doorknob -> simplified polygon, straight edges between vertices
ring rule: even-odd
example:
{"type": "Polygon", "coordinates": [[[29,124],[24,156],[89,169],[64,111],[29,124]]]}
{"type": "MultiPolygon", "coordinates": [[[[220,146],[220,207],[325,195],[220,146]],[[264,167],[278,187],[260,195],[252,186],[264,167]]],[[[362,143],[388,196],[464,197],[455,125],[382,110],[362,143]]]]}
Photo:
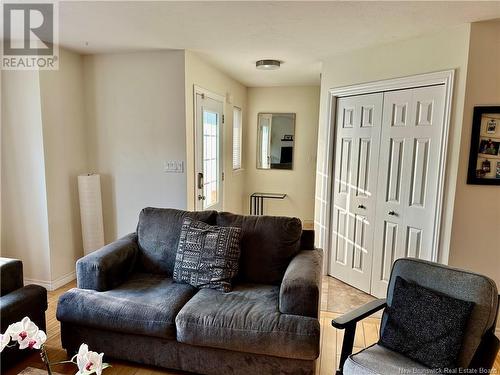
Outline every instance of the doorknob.
{"type": "Polygon", "coordinates": [[[202,195],[198,195],[198,200],[203,200],[203,202],[206,198],[206,197],[202,195]]]}
{"type": "Polygon", "coordinates": [[[395,216],[397,216],[397,213],[396,212],[391,210],[391,211],[388,212],[388,215],[395,216]]]}
{"type": "Polygon", "coordinates": [[[361,209],[365,209],[367,208],[363,205],[361,204],[357,206],[359,207],[357,208],[361,209]]]}

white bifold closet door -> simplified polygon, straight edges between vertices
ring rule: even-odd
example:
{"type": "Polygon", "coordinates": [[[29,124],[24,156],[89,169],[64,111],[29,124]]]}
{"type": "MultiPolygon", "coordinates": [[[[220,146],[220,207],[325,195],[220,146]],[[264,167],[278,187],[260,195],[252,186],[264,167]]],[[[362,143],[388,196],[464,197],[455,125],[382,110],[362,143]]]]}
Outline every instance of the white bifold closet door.
{"type": "Polygon", "coordinates": [[[410,256],[425,259],[431,259],[435,232],[439,164],[444,112],[444,86],[440,85],[341,98],[337,100],[335,153],[330,268],[330,274],[355,287],[379,297],[384,297],[393,262],[400,257],[410,256]]]}
{"type": "Polygon", "coordinates": [[[373,243],[375,212],[375,191],[377,184],[377,162],[379,154],[382,115],[383,93],[378,93],[338,99],[337,104],[337,132],[335,167],[335,181],[333,195],[333,218],[332,255],[330,259],[330,274],[362,290],[369,292],[370,288],[373,251],[373,243]]]}
{"type": "Polygon", "coordinates": [[[434,240],[437,206],[438,180],[441,136],[443,127],[445,90],[443,85],[404,90],[384,93],[384,99],[381,144],[380,163],[377,192],[377,216],[375,226],[374,247],[378,250],[374,252],[371,293],[380,298],[385,297],[392,266],[395,260],[402,257],[414,257],[431,261],[434,240]]]}

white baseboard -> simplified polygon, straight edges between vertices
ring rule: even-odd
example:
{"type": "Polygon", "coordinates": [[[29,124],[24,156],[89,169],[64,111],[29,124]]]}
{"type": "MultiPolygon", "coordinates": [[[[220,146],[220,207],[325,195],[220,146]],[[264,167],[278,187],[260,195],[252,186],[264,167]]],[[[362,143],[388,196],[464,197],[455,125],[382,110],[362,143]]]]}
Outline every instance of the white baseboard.
{"type": "Polygon", "coordinates": [[[63,286],[76,279],[76,271],[73,271],[53,281],[52,282],[52,289],[50,290],[55,290],[63,286]]]}
{"type": "Polygon", "coordinates": [[[24,280],[24,285],[32,284],[39,285],[45,288],[49,291],[53,291],[59,288],[76,279],[76,273],[77,272],[73,271],[69,273],[50,282],[50,281],[41,280],[26,278],[24,280]]]}

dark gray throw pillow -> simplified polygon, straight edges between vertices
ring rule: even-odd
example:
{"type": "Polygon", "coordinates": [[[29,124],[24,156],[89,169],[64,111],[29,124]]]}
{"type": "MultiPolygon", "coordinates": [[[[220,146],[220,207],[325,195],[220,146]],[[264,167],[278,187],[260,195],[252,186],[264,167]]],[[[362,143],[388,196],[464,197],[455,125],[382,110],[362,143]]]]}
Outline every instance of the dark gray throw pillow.
{"type": "Polygon", "coordinates": [[[187,283],[199,288],[210,288],[228,292],[232,289],[231,279],[237,275],[240,252],[240,243],[241,229],[233,227],[222,227],[214,226],[186,217],[183,222],[175,262],[173,277],[174,281],[187,283]]]}
{"type": "Polygon", "coordinates": [[[384,312],[385,324],[381,333],[379,344],[388,348],[433,369],[455,369],[460,351],[467,322],[475,303],[443,295],[414,283],[409,282],[398,276],[395,283],[391,306],[386,308],[384,312]]]}

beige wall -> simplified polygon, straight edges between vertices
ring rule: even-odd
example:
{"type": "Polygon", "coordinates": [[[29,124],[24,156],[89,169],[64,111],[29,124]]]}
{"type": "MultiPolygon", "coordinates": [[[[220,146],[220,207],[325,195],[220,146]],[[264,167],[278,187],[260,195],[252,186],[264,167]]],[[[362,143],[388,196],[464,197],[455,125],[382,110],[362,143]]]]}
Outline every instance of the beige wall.
{"type": "Polygon", "coordinates": [[[147,52],[84,56],[85,99],[89,146],[88,150],[90,171],[101,174],[105,240],[109,242],[128,233],[135,231],[140,210],[146,206],[186,208],[186,173],[164,173],[164,162],[168,160],[186,160],[184,57],[184,51],[164,51],[160,52],[147,52]]]}
{"type": "MultiPolygon", "coordinates": [[[[327,189],[330,184],[330,165],[322,163],[323,155],[327,153],[331,135],[325,132],[328,119],[328,89],[360,83],[419,74],[443,70],[455,69],[455,76],[451,124],[448,139],[448,152],[446,170],[443,221],[440,245],[442,261],[446,262],[448,258],[452,224],[457,172],[459,166],[460,142],[462,127],[470,26],[465,24],[433,34],[353,52],[349,54],[332,57],[324,62],[321,85],[320,126],[318,144],[318,169],[316,185],[316,195],[320,195],[322,190],[327,189]]],[[[321,217],[329,214],[322,207],[321,201],[316,201],[315,221],[319,222],[321,217]]],[[[319,235],[317,239],[321,244],[327,234],[316,224],[316,228],[319,235]]],[[[332,160],[333,156],[329,153],[328,160],[332,160]]]]}
{"type": "Polygon", "coordinates": [[[312,221],[314,217],[314,191],[319,103],[319,87],[288,87],[248,88],[248,109],[245,147],[246,169],[244,202],[245,206],[245,213],[249,213],[249,197],[251,193],[256,192],[286,193],[287,197],[283,201],[273,200],[265,201],[265,213],[271,215],[295,216],[305,221],[312,221]],[[293,170],[262,170],[256,168],[257,130],[257,118],[259,112],[287,112],[296,113],[296,119],[293,166],[293,170]]]}
{"type": "Polygon", "coordinates": [[[76,178],[77,174],[86,170],[87,161],[83,109],[83,96],[82,57],[60,48],[60,67],[59,71],[21,72],[2,72],[2,139],[4,143],[2,150],[2,233],[2,255],[22,259],[24,264],[24,275],[27,281],[39,283],[49,288],[55,283],[64,283],[74,278],[74,264],[82,252],[76,178]]]}
{"type": "Polygon", "coordinates": [[[39,79],[39,71],[2,71],[2,142],[1,153],[2,173],[1,178],[2,190],[2,256],[17,258],[24,262],[24,276],[30,280],[45,283],[51,280],[51,275],[45,171],[39,79]]]}
{"type": "Polygon", "coordinates": [[[454,213],[451,239],[450,264],[475,271],[490,276],[500,287],[500,255],[499,251],[500,237],[500,186],[466,185],[473,111],[473,107],[477,105],[500,105],[500,20],[471,24],[470,45],[464,111],[463,116],[462,139],[460,150],[454,213]]]}
{"type": "Polygon", "coordinates": [[[45,175],[46,179],[51,268],[51,281],[70,280],[74,277],[76,259],[83,256],[78,194],[77,179],[78,175],[87,171],[86,131],[84,117],[83,86],[83,62],[81,56],[60,48],[59,59],[59,71],[40,71],[40,93],[42,113],[44,154],[45,160],[45,175]]]}
{"type": "Polygon", "coordinates": [[[187,209],[194,209],[195,200],[194,165],[194,85],[198,86],[224,97],[228,94],[232,100],[231,104],[226,101],[224,107],[225,121],[224,128],[223,152],[224,174],[225,174],[223,210],[238,213],[243,213],[244,187],[245,175],[247,165],[243,159],[243,170],[232,171],[232,131],[233,105],[242,109],[243,132],[246,128],[247,91],[246,87],[206,62],[193,52],[185,51],[185,83],[186,105],[186,148],[188,157],[186,162],[187,180],[187,209]]]}

